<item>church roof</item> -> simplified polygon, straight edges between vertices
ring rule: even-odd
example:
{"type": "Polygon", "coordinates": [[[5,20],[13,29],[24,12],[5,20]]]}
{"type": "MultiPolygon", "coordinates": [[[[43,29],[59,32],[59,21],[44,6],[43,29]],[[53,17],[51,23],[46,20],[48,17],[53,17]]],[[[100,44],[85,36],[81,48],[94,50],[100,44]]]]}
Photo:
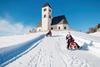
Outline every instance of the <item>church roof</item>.
{"type": "Polygon", "coordinates": [[[51,7],[47,1],[43,6],[44,7],[49,6],[51,9],[51,7]]]}
{"type": "MultiPolygon", "coordinates": [[[[63,15],[59,16],[53,17],[51,25],[62,24],[68,24],[68,21],[67,21],[65,16],[63,15]],[[62,21],[63,20],[63,22],[59,22],[62,21]]],[[[37,27],[42,27],[42,21],[40,21],[37,27]]]]}
{"type": "Polygon", "coordinates": [[[59,16],[53,17],[51,25],[62,24],[68,24],[68,23],[65,16],[63,15],[59,16]],[[59,22],[62,21],[63,20],[63,22],[59,22]]]}

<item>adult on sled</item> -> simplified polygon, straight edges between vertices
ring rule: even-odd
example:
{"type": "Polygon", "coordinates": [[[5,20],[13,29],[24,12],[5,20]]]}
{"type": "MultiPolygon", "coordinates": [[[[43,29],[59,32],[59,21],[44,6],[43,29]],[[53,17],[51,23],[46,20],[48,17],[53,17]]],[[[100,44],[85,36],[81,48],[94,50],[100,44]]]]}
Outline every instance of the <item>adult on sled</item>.
{"type": "Polygon", "coordinates": [[[52,33],[50,29],[47,34],[46,32],[46,36],[52,36],[52,33]]]}
{"type": "Polygon", "coordinates": [[[70,32],[69,32],[66,37],[67,43],[67,49],[79,49],[80,47],[75,41],[73,37],[71,36],[70,32]]]}

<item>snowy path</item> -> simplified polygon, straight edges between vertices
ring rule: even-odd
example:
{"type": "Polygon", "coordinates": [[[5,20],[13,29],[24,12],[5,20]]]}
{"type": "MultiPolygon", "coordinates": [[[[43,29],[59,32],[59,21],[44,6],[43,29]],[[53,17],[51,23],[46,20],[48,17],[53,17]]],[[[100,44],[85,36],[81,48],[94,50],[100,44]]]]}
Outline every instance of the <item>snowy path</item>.
{"type": "Polygon", "coordinates": [[[24,43],[18,44],[16,45],[3,48],[0,49],[0,67],[3,66],[4,66],[15,60],[19,57],[24,54],[30,50],[32,49],[29,49],[33,47],[32,46],[34,47],[38,45],[39,44],[38,42],[35,46],[34,44],[44,37],[44,35],[42,35],[38,36],[38,37],[34,39],[34,38],[31,40],[27,41],[24,43]]]}
{"type": "Polygon", "coordinates": [[[73,51],[69,50],[66,49],[66,44],[65,37],[61,36],[55,36],[53,37],[45,37],[39,45],[26,54],[19,58],[13,62],[7,65],[6,67],[20,67],[18,66],[23,67],[100,67],[100,59],[94,55],[93,55],[86,50],[77,50],[73,51]]]}

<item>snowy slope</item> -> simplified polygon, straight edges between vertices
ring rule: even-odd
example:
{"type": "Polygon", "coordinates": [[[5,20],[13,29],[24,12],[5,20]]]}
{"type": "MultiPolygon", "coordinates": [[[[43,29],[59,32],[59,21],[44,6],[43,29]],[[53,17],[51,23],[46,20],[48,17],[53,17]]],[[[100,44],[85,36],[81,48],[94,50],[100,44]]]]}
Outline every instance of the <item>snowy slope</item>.
{"type": "Polygon", "coordinates": [[[2,48],[16,45],[17,44],[25,42],[37,37],[42,34],[44,34],[40,32],[40,33],[27,34],[23,35],[19,35],[7,36],[0,37],[0,48],[2,48]]]}
{"type": "MultiPolygon", "coordinates": [[[[7,40],[8,37],[8,42],[9,40],[10,42],[9,37],[11,40],[12,38],[11,43],[9,42],[7,46],[6,40],[5,42],[3,43],[6,43],[6,45],[2,46],[4,45],[0,45],[1,46],[0,51],[0,67],[5,65],[8,64],[8,63],[13,61],[17,59],[17,58],[21,56],[33,48],[31,47],[34,46],[35,47],[38,43],[36,45],[36,41],[37,42],[45,36],[41,33],[42,34],[38,33],[34,33],[36,34],[30,34],[22,36],[18,37],[20,36],[12,37],[13,36],[6,37],[5,41],[6,39],[7,40]],[[22,41],[19,41],[20,40],[22,41]],[[15,42],[16,41],[18,42],[15,42]]],[[[2,41],[4,40],[3,38],[2,41]]]]}
{"type": "Polygon", "coordinates": [[[89,34],[95,36],[100,37],[100,31],[93,33],[91,33],[89,34]]]}
{"type": "MultiPolygon", "coordinates": [[[[88,49],[91,53],[96,55],[96,56],[100,57],[100,37],[89,35],[85,33],[73,31],[71,31],[72,34],[76,41],[79,45],[84,45],[84,44],[87,45],[88,45],[88,49]]],[[[97,34],[100,35],[100,33],[97,34]]],[[[85,47],[86,47],[87,46],[85,46],[85,47]]]]}
{"type": "MultiPolygon", "coordinates": [[[[70,31],[72,35],[75,39],[75,40],[80,46],[84,46],[85,44],[85,47],[83,49],[79,50],[67,50],[66,47],[67,44],[66,43],[65,37],[67,33],[67,31],[53,31],[53,36],[51,37],[47,37],[43,38],[39,44],[34,48],[27,53],[23,55],[22,56],[11,63],[10,63],[5,67],[20,67],[18,66],[23,67],[100,67],[100,58],[96,56],[98,56],[98,51],[96,55],[95,52],[91,51],[95,48],[96,48],[95,46],[96,43],[100,44],[99,39],[100,39],[99,37],[95,37],[84,33],[74,31],[70,31]],[[88,49],[85,49],[86,48],[88,49]]],[[[96,45],[99,48],[98,46],[100,45],[96,45]]],[[[96,50],[98,49],[94,49],[96,50]]]]}

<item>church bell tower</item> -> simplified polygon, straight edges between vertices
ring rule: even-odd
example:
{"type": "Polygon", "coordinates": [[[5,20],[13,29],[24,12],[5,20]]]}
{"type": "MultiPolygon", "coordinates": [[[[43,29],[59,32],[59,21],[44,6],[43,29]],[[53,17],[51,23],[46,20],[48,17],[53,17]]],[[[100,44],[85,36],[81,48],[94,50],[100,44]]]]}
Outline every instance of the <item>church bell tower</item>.
{"type": "Polygon", "coordinates": [[[42,31],[47,31],[51,29],[52,16],[52,9],[48,2],[47,2],[43,5],[42,10],[42,31]]]}

